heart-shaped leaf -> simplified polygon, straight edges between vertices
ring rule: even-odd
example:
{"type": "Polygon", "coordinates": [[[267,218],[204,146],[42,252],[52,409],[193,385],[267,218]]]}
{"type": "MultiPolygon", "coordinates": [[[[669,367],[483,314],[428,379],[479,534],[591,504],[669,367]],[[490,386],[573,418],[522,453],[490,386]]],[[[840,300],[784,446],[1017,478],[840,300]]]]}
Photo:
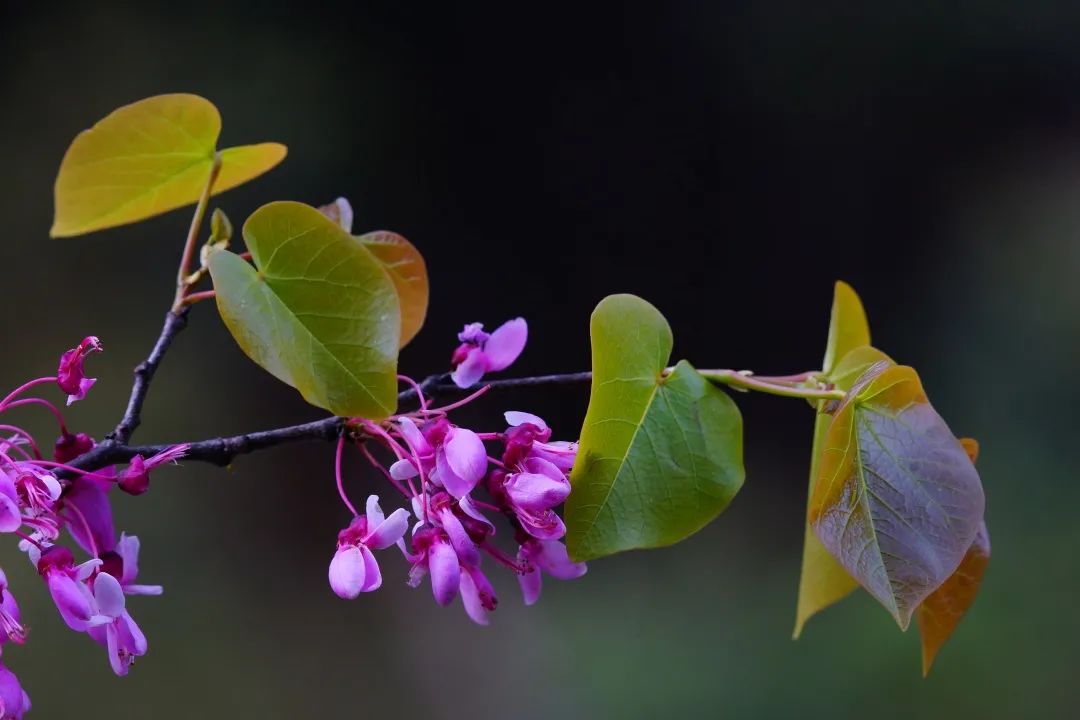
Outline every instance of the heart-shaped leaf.
{"type": "Polygon", "coordinates": [[[246,221],[242,233],[255,265],[224,249],[211,254],[209,260],[219,311],[227,327],[246,354],[279,379],[297,388],[308,402],[339,415],[383,419],[396,409],[396,368],[400,329],[400,314],[397,295],[390,277],[365,246],[309,205],[292,202],[274,202],[259,209],[246,221]]]}
{"type": "MultiPolygon", "coordinates": [[[[138,221],[197,201],[209,179],[222,123],[217,108],[203,97],[187,94],[169,94],[148,98],[117,109],[73,140],[64,157],[55,183],[55,219],[50,233],[53,237],[72,236],[138,221]]],[[[275,142],[229,148],[220,152],[221,167],[212,191],[216,194],[246,182],[276,166],[286,155],[286,147],[275,142]]]]}
{"type": "Polygon", "coordinates": [[[573,490],[566,503],[567,548],[574,560],[591,559],[630,549],[658,547],[676,543],[706,525],[728,505],[743,483],[741,416],[733,401],[683,360],[668,375],[665,371],[672,347],[671,330],[662,315],[650,303],[631,295],[614,295],[604,299],[595,309],[591,323],[593,362],[592,392],[571,477],[573,490]]]}
{"type": "Polygon", "coordinates": [[[864,372],[835,412],[825,436],[819,472],[807,516],[818,539],[857,581],[891,613],[905,630],[915,609],[953,573],[974,541],[982,519],[985,500],[979,477],[964,449],[928,401],[915,370],[880,359],[864,372]]]}
{"type": "Polygon", "coordinates": [[[384,267],[388,273],[398,294],[401,311],[401,347],[405,346],[420,330],[425,320],[429,297],[429,286],[426,266],[421,254],[409,241],[400,235],[387,231],[374,231],[362,235],[358,238],[384,267]]]}
{"type": "MultiPolygon", "coordinates": [[[[798,638],[807,620],[813,615],[850,594],[859,585],[824,547],[806,524],[797,609],[797,616],[793,637],[798,638]]],[[[859,297],[851,287],[843,282],[836,282],[826,348],[822,368],[826,376],[833,372],[838,362],[855,348],[870,345],[870,335],[866,315],[859,297]]],[[[814,491],[822,445],[832,417],[822,412],[824,403],[819,402],[815,421],[810,473],[808,505],[814,491]]]]}
{"type": "MultiPolygon", "coordinates": [[[[952,634],[974,601],[989,562],[991,551],[989,534],[984,520],[980,525],[975,539],[955,572],[919,606],[916,616],[918,621],[922,644],[922,660],[924,677],[929,673],[938,652],[952,634]]],[[[969,438],[961,438],[960,442],[974,464],[977,459],[979,443],[969,438]]]]}

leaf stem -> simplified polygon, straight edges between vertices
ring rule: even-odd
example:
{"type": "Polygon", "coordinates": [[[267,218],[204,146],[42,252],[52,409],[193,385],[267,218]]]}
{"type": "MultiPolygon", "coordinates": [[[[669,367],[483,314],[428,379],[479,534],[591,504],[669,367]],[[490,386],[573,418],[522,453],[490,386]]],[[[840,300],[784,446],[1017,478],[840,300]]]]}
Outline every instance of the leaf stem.
{"type": "Polygon", "coordinates": [[[189,285],[188,281],[191,274],[190,268],[194,257],[199,231],[204,218],[213,187],[218,177],[221,167],[221,154],[216,153],[206,184],[196,206],[189,231],[181,258],[177,276],[177,286],[172,309],[173,314],[179,314],[184,308],[184,301],[189,285]]]}
{"type": "Polygon", "coordinates": [[[756,391],[779,396],[809,399],[832,399],[841,400],[846,396],[843,390],[794,387],[783,384],[779,384],[741,372],[732,370],[699,370],[700,374],[715,383],[745,390],[756,391]]]}
{"type": "Polygon", "coordinates": [[[216,298],[216,290],[207,290],[194,293],[187,294],[182,301],[183,306],[190,306],[202,301],[216,298]]]}

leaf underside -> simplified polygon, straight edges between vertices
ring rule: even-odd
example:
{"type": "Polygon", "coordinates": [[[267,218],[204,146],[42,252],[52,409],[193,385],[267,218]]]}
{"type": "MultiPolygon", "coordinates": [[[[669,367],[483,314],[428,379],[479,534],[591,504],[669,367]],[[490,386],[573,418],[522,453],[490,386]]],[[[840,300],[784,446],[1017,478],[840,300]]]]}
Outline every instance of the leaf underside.
{"type": "Polygon", "coordinates": [[[425,320],[429,299],[429,282],[425,263],[421,254],[409,241],[400,235],[387,231],[373,231],[357,237],[386,270],[398,294],[401,314],[401,347],[409,343],[420,330],[425,320]]]}
{"type": "Polygon", "coordinates": [[[868,368],[836,412],[826,434],[818,480],[810,503],[809,520],[818,539],[857,581],[890,612],[905,630],[916,607],[954,572],[974,540],[983,515],[984,498],[979,477],[963,447],[929,403],[913,369],[882,360],[868,368]]]}

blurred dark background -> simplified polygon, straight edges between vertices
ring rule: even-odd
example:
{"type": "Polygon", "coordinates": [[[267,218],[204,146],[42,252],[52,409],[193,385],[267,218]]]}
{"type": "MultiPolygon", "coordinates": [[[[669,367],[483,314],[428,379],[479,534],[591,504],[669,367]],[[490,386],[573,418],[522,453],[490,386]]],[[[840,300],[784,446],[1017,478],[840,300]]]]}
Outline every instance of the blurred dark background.
{"type": "MultiPolygon", "coordinates": [[[[120,416],[134,366],[149,350],[167,305],[189,212],[178,211],[135,226],[66,240],[49,240],[52,181],[73,135],[120,105],[160,92],[193,91],[216,102],[224,117],[223,145],[278,139],[291,148],[280,169],[215,201],[238,223],[264,201],[352,199],[358,230],[389,228],[407,235],[427,256],[434,291],[426,331],[402,354],[402,370],[418,376],[444,368],[462,323],[528,317],[532,342],[512,373],[570,371],[588,367],[588,312],[608,292],[638,292],[664,310],[675,330],[677,355],[702,365],[791,373],[818,366],[834,279],[845,278],[864,296],[877,345],[919,369],[936,405],[957,433],[979,437],[995,555],[978,601],[924,682],[916,632],[903,634],[866,595],[851,598],[812,621],[797,644],[792,639],[812,415],[803,403],[739,395],[746,420],[748,484],[722,519],[678,547],[599,560],[579,582],[547,582],[540,605],[522,609],[513,577],[497,576],[502,603],[488,629],[404,586],[406,563],[386,554],[383,590],[350,603],[333,596],[325,570],[346,515],[335,498],[329,446],[293,446],[239,460],[230,472],[196,465],[159,473],[148,496],[116,499],[119,526],[143,538],[143,580],[166,585],[165,597],[131,602],[152,649],[125,680],[112,676],[103,649],[65,629],[25,560],[10,546],[0,556],[33,631],[29,644],[3,654],[34,698],[34,718],[279,718],[391,716],[433,718],[869,717],[1077,717],[1080,646],[1075,412],[1080,329],[1080,6],[1070,2],[840,3],[670,3],[642,11],[596,6],[506,5],[497,10],[408,3],[338,7],[317,3],[56,4],[7,1],[0,24],[0,132],[4,350],[0,370],[7,386],[52,371],[59,353],[89,332],[102,336],[108,351],[90,362],[100,384],[70,415],[77,427],[101,436],[120,416]]],[[[320,414],[244,358],[209,305],[202,305],[167,359],[147,405],[141,440],[161,441],[218,435],[315,418],[320,414]]],[[[545,416],[562,438],[576,435],[587,399],[583,387],[492,395],[476,405],[470,420],[494,430],[502,409],[527,409],[545,416]]],[[[354,495],[381,484],[357,464],[351,480],[354,495]]],[[[53,429],[29,414],[19,417],[44,434],[53,429]]]]}

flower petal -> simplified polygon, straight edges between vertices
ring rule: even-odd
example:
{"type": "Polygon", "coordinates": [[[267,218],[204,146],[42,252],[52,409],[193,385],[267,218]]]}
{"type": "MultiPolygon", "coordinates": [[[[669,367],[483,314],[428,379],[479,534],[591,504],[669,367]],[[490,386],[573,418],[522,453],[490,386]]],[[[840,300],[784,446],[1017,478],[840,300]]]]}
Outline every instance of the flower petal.
{"type": "Polygon", "coordinates": [[[90,604],[90,600],[75,581],[63,572],[49,572],[47,580],[48,588],[55,604],[66,624],[73,630],[77,632],[82,632],[86,630],[86,623],[94,614],[90,604]]]}
{"type": "Polygon", "coordinates": [[[385,516],[379,504],[379,497],[373,494],[368,497],[366,503],[366,508],[367,526],[372,529],[378,527],[384,521],[385,516]]]}
{"type": "Polygon", "coordinates": [[[505,411],[504,417],[509,427],[516,427],[525,424],[530,424],[542,430],[548,429],[548,427],[543,419],[530,413],[518,411],[505,411]]]}
{"type": "Polygon", "coordinates": [[[472,387],[480,380],[488,369],[488,359],[483,350],[478,347],[470,349],[464,360],[451,372],[451,378],[458,387],[465,389],[472,387]]]}
{"type": "Polygon", "coordinates": [[[419,475],[419,471],[415,464],[410,459],[400,459],[392,464],[388,470],[392,478],[399,481],[404,481],[410,479],[419,475]]]}
{"type": "Polygon", "coordinates": [[[12,532],[19,529],[22,524],[22,518],[18,505],[5,494],[0,494],[0,532],[12,532]]]}
{"type": "Polygon", "coordinates": [[[439,511],[438,518],[448,536],[461,564],[468,567],[477,566],[480,560],[478,549],[464,528],[461,522],[448,507],[439,511]]]}
{"type": "Polygon", "coordinates": [[[109,617],[116,618],[120,617],[125,611],[125,597],[121,585],[112,575],[103,572],[98,574],[94,582],[94,595],[97,606],[98,612],[109,617]]]}
{"type": "Polygon", "coordinates": [[[460,575],[460,588],[463,604],[467,614],[474,622],[480,625],[488,625],[489,621],[487,612],[483,605],[479,590],[474,580],[469,572],[465,572],[460,575]]]}
{"type": "Polygon", "coordinates": [[[411,418],[405,417],[401,417],[397,419],[398,429],[402,436],[413,451],[420,456],[428,455],[432,450],[430,444],[411,418]]]}
{"type": "Polygon", "coordinates": [[[473,502],[469,495],[464,495],[458,502],[459,506],[465,514],[483,524],[487,526],[490,530],[490,535],[495,535],[495,527],[491,520],[487,518],[473,502]]]}
{"type": "Polygon", "coordinates": [[[363,592],[368,592],[376,590],[381,586],[382,582],[381,572],[376,559],[370,549],[361,545],[360,550],[362,554],[365,567],[365,579],[360,591],[363,592]]]}
{"type": "Polygon", "coordinates": [[[542,576],[539,568],[533,567],[530,571],[519,575],[518,580],[522,592],[524,604],[530,606],[536,603],[540,596],[542,587],[542,576]]]}
{"type": "Polygon", "coordinates": [[[344,548],[339,548],[335,554],[330,564],[328,576],[331,587],[336,594],[344,599],[355,599],[360,593],[364,585],[366,576],[366,567],[363,555],[357,546],[349,546],[344,548]]]}
{"type": "Polygon", "coordinates": [[[504,488],[513,504],[530,512],[542,512],[550,509],[562,503],[569,496],[571,489],[570,483],[560,474],[559,479],[552,478],[545,474],[526,472],[508,474],[504,488]]]}
{"type": "Polygon", "coordinates": [[[429,565],[433,594],[437,603],[442,606],[449,605],[457,594],[460,580],[460,568],[457,555],[453,548],[447,543],[440,541],[435,541],[429,551],[429,565]]]}
{"type": "Polygon", "coordinates": [[[365,539],[365,545],[378,550],[388,547],[398,542],[408,530],[410,513],[404,508],[398,508],[387,518],[378,524],[375,528],[365,539]]]}
{"type": "Polygon", "coordinates": [[[495,330],[484,345],[484,352],[487,358],[487,371],[498,371],[506,368],[514,362],[524,349],[527,339],[527,325],[525,320],[519,317],[505,323],[495,330]]]}
{"type": "Polygon", "coordinates": [[[538,551],[531,556],[532,561],[545,572],[554,577],[561,580],[571,580],[583,576],[587,570],[587,565],[583,562],[570,562],[565,544],[558,541],[543,541],[538,543],[538,551]]]}
{"type": "Polygon", "coordinates": [[[453,428],[442,448],[446,462],[454,474],[468,485],[468,489],[461,492],[455,492],[447,483],[446,476],[442,477],[443,485],[458,499],[470,490],[486,475],[488,464],[487,452],[483,442],[475,432],[464,428],[453,428]]]}
{"type": "Polygon", "coordinates": [[[120,539],[116,546],[116,551],[120,556],[122,560],[123,570],[122,576],[120,579],[122,585],[126,586],[134,582],[138,574],[138,558],[140,550],[140,542],[137,536],[129,536],[122,532],[120,539]]]}

